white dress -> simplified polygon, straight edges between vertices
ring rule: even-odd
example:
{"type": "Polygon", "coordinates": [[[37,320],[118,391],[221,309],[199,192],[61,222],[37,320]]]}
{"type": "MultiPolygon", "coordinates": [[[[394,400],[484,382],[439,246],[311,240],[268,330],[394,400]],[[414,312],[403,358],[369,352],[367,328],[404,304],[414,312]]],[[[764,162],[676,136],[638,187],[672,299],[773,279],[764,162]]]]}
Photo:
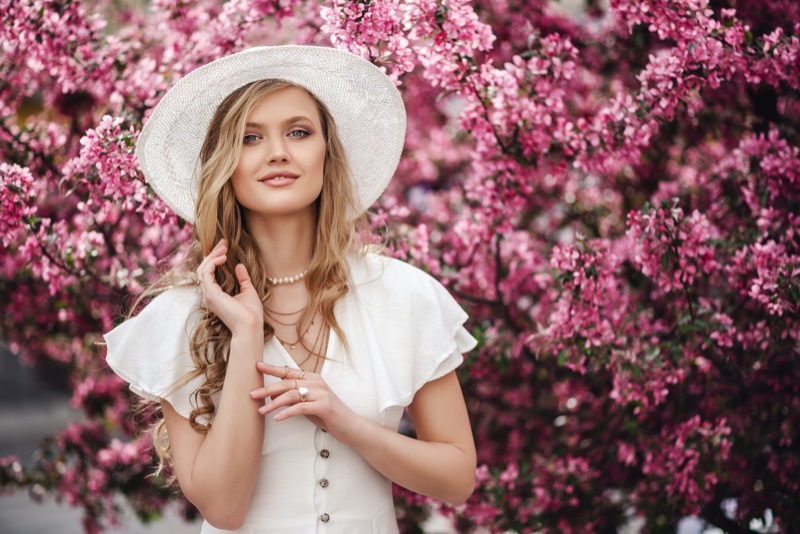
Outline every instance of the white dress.
{"type": "MultiPolygon", "coordinates": [[[[396,431],[404,409],[423,385],[452,371],[464,360],[462,354],[472,349],[477,342],[463,327],[467,315],[444,288],[433,278],[407,263],[373,254],[349,259],[351,291],[336,304],[334,312],[349,344],[349,354],[332,330],[321,374],[331,389],[355,412],[396,431]]],[[[235,532],[251,534],[303,533],[358,534],[393,534],[398,532],[390,481],[371,467],[353,448],[342,444],[301,416],[277,423],[267,416],[260,472],[244,526],[235,532]]],[[[137,394],[152,400],[167,399],[180,415],[188,418],[192,408],[190,394],[200,384],[199,380],[177,389],[173,385],[192,368],[187,341],[199,314],[199,293],[194,286],[169,290],[156,298],[138,315],[106,334],[108,364],[137,394]]],[[[296,363],[274,337],[264,344],[263,362],[297,369],[296,363]]],[[[226,533],[204,522],[201,534],[226,533]]],[[[265,375],[265,385],[279,380],[265,375]]]]}

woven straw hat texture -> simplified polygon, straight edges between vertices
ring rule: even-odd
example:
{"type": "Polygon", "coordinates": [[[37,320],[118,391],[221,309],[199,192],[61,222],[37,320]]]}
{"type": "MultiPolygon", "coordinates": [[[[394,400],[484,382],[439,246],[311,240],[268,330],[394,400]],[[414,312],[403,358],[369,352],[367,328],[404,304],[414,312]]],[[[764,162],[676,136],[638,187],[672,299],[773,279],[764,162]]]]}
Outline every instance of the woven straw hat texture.
{"type": "Polygon", "coordinates": [[[354,186],[356,216],[368,209],[383,192],[395,171],[403,148],[406,128],[406,113],[400,94],[392,81],[378,67],[358,56],[338,49],[310,46],[286,45],[271,47],[256,47],[216,60],[193,71],[184,77],[162,98],[144,127],[137,143],[137,154],[142,171],[155,192],[183,219],[193,223],[196,194],[200,168],[199,155],[211,120],[219,104],[233,91],[249,83],[264,79],[280,79],[305,88],[325,104],[334,119],[339,137],[344,149],[354,186]]]}

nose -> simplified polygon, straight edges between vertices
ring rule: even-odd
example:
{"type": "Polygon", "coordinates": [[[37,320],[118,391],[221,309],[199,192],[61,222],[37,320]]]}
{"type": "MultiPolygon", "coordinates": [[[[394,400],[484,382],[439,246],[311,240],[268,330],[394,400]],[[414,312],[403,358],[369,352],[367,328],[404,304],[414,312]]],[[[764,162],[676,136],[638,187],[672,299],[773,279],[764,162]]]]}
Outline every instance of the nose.
{"type": "Polygon", "coordinates": [[[280,164],[288,162],[290,158],[287,148],[283,139],[268,143],[267,163],[271,164],[280,164]]]}

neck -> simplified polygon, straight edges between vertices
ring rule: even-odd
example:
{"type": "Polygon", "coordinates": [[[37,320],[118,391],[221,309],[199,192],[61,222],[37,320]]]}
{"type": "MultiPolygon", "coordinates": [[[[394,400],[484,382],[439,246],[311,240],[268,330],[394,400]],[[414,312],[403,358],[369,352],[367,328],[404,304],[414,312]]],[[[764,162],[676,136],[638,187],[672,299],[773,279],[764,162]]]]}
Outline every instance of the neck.
{"type": "Polygon", "coordinates": [[[311,263],[315,232],[315,216],[313,212],[308,212],[268,217],[247,217],[248,229],[256,242],[258,246],[263,264],[269,277],[275,278],[293,276],[305,271],[311,263]]]}

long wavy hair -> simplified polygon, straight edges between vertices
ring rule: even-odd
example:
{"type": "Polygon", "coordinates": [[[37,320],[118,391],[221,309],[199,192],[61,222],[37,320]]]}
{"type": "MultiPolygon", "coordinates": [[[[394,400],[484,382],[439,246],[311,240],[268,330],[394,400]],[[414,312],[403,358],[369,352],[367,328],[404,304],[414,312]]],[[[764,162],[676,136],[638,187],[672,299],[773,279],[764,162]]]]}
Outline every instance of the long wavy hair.
{"type": "MultiPolygon", "coordinates": [[[[272,294],[261,258],[261,253],[247,227],[230,179],[239,159],[247,120],[251,112],[264,97],[294,85],[282,80],[262,80],[244,86],[231,93],[218,107],[209,126],[200,156],[200,168],[193,240],[183,261],[139,298],[153,297],[172,286],[195,284],[195,269],[222,237],[228,242],[227,262],[215,269],[216,281],[224,291],[234,295],[240,290],[234,270],[236,263],[244,264],[265,308],[272,294]]],[[[356,250],[367,232],[366,216],[362,214],[354,219],[354,193],[344,152],[332,117],[324,104],[311,94],[318,108],[326,141],[326,152],[322,190],[316,202],[316,224],[312,258],[304,283],[316,306],[308,306],[298,324],[304,324],[317,309],[347,348],[347,342],[333,312],[335,304],[348,292],[348,272],[344,261],[347,254],[356,250]]],[[[190,351],[195,369],[174,386],[178,388],[201,376],[203,384],[192,393],[193,407],[189,420],[193,430],[206,433],[212,424],[215,408],[212,397],[222,389],[227,367],[227,360],[232,334],[223,322],[212,313],[204,310],[191,336],[190,351]]],[[[165,425],[162,418],[155,427],[154,444],[162,465],[171,458],[165,425]]],[[[274,335],[273,327],[264,321],[265,340],[274,335]]]]}

